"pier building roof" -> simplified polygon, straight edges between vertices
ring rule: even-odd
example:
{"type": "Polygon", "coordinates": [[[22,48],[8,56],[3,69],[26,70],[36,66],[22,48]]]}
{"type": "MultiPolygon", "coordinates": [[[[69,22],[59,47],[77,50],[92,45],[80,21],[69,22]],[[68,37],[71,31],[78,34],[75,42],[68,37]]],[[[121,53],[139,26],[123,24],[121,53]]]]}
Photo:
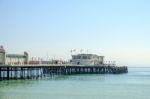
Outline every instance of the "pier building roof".
{"type": "Polygon", "coordinates": [[[27,55],[17,54],[6,54],[6,57],[17,58],[25,58],[26,56],[27,55]]]}

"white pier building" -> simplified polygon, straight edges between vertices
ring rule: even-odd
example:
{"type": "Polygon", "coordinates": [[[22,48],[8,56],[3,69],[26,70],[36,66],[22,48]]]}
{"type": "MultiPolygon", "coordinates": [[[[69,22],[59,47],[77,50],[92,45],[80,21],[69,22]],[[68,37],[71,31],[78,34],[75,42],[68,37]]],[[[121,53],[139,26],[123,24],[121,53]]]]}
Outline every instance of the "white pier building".
{"type": "Polygon", "coordinates": [[[28,62],[29,56],[27,52],[24,52],[24,54],[8,54],[6,53],[4,48],[2,47],[4,46],[0,46],[0,65],[6,64],[7,65],[21,65],[28,64],[28,62]]]}
{"type": "Polygon", "coordinates": [[[99,56],[95,54],[78,54],[76,55],[72,55],[72,58],[70,62],[72,63],[70,64],[79,65],[85,65],[89,66],[96,65],[103,65],[104,63],[104,56],[99,56]]]}

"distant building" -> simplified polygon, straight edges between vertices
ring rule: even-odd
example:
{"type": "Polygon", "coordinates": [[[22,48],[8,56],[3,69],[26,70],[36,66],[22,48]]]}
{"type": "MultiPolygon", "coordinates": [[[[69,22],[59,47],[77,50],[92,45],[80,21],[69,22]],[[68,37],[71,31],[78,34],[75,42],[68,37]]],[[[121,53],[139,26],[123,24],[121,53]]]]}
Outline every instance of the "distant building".
{"type": "Polygon", "coordinates": [[[24,52],[24,54],[6,54],[6,64],[13,65],[19,65],[24,64],[28,64],[28,62],[29,56],[27,52],[24,52]]]}
{"type": "Polygon", "coordinates": [[[0,64],[5,64],[5,51],[3,47],[4,46],[0,46],[0,64]]]}
{"type": "Polygon", "coordinates": [[[100,56],[93,54],[78,54],[76,55],[72,55],[72,58],[71,63],[75,65],[92,65],[90,66],[95,65],[103,65],[104,63],[104,56],[100,56]]]}

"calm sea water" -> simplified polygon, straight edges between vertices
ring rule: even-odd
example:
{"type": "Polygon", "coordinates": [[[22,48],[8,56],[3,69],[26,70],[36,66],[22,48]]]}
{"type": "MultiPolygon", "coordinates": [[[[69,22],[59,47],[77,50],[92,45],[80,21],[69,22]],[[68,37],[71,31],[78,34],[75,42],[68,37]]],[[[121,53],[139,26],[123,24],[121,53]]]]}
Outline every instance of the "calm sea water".
{"type": "Polygon", "coordinates": [[[42,79],[36,80],[22,80],[4,81],[0,81],[0,99],[150,99],[150,68],[129,68],[129,73],[127,74],[119,74],[115,75],[105,74],[94,74],[82,75],[62,76],[57,76],[49,78],[42,79]]]}

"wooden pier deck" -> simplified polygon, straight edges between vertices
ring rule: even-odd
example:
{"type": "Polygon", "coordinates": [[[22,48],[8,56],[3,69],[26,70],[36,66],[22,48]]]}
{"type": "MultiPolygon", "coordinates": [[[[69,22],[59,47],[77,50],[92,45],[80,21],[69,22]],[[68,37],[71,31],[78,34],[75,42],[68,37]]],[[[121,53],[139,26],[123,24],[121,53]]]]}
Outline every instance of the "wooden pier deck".
{"type": "Polygon", "coordinates": [[[53,75],[65,75],[82,74],[116,74],[127,73],[128,71],[128,70],[127,66],[86,66],[76,65],[78,66],[72,65],[32,65],[16,66],[12,66],[7,65],[3,66],[0,66],[0,80],[6,80],[17,79],[15,80],[20,79],[25,79],[40,78],[53,75]]]}

